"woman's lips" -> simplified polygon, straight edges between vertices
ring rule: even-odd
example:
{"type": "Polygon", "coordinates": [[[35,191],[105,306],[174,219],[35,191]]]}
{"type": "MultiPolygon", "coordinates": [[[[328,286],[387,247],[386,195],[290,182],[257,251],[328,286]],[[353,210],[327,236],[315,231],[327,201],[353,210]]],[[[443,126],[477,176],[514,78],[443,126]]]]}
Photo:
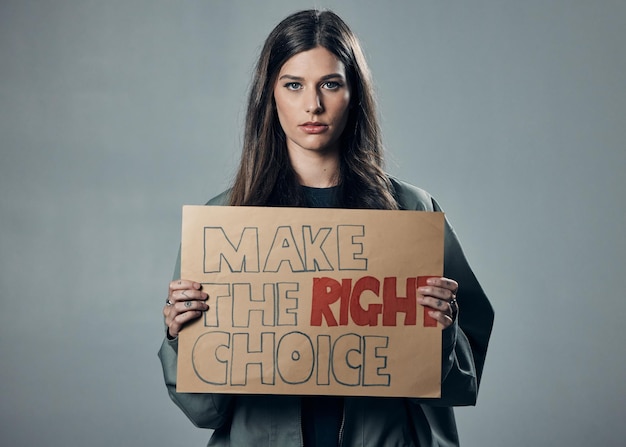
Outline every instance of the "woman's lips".
{"type": "Polygon", "coordinates": [[[312,122],[308,122],[300,125],[301,129],[306,133],[311,134],[317,134],[325,132],[328,128],[328,125],[322,123],[312,122]]]}

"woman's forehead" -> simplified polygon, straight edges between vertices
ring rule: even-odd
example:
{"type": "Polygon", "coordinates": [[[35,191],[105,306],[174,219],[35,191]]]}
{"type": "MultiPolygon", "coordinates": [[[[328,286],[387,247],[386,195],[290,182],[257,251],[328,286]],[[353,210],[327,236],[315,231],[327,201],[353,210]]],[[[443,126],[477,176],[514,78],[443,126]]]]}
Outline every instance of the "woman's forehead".
{"type": "Polygon", "coordinates": [[[283,64],[279,73],[279,77],[288,74],[294,76],[303,77],[325,76],[331,74],[335,74],[345,77],[345,66],[334,54],[324,47],[315,47],[315,48],[295,54],[283,64]]]}

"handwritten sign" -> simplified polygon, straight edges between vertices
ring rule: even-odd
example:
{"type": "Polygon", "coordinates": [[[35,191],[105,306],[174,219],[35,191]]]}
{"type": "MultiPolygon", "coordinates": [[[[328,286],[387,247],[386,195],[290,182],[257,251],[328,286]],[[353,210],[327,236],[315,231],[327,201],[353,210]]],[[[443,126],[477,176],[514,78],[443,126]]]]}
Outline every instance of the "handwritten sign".
{"type": "Polygon", "coordinates": [[[441,329],[418,302],[416,289],[430,276],[442,276],[444,214],[432,212],[290,208],[184,206],[183,211],[181,277],[202,283],[210,308],[200,319],[184,328],[179,339],[177,391],[181,392],[422,397],[440,397],[441,329]]]}

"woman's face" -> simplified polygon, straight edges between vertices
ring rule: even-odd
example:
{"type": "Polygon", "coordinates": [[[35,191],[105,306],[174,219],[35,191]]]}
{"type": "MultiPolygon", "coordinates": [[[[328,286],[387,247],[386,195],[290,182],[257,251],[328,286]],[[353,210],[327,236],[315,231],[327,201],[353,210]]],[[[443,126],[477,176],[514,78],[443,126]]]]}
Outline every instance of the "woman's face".
{"type": "Polygon", "coordinates": [[[274,97],[279,120],[286,137],[288,151],[292,155],[301,151],[314,151],[326,154],[330,152],[339,153],[339,142],[348,118],[350,99],[350,87],[347,82],[344,64],[333,54],[322,46],[296,54],[286,61],[280,71],[274,89],[274,97]]]}

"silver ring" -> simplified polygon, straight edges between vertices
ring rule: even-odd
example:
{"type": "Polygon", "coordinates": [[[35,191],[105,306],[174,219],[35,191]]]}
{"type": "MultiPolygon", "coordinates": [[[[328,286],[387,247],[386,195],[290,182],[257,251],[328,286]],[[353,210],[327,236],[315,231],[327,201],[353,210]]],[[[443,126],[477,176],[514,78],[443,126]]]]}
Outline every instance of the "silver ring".
{"type": "Polygon", "coordinates": [[[192,302],[190,301],[185,301],[184,305],[186,308],[190,308],[192,306],[192,302]]]}
{"type": "Polygon", "coordinates": [[[170,300],[169,298],[167,299],[166,300],[166,306],[171,306],[173,304],[170,300]]]}

